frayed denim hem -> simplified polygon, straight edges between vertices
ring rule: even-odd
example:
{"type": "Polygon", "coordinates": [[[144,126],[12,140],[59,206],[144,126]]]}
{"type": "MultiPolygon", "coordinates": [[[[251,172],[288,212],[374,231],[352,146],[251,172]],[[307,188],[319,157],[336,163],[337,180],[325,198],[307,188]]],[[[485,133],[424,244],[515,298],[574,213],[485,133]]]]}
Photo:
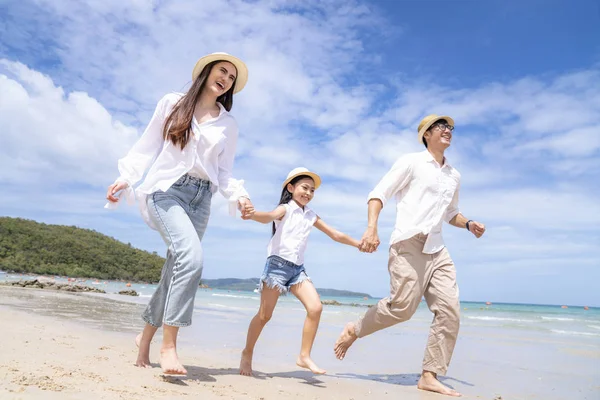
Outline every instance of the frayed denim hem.
{"type": "Polygon", "coordinates": [[[259,293],[262,293],[263,288],[266,286],[267,288],[274,289],[278,290],[280,294],[284,296],[288,293],[289,289],[289,288],[285,286],[280,283],[275,279],[271,277],[262,277],[261,280],[259,289],[259,293]]]}
{"type": "Polygon", "coordinates": [[[306,282],[312,282],[311,278],[304,273],[304,275],[299,279],[295,282],[291,284],[290,283],[290,288],[294,286],[297,286],[302,284],[306,282]]]}

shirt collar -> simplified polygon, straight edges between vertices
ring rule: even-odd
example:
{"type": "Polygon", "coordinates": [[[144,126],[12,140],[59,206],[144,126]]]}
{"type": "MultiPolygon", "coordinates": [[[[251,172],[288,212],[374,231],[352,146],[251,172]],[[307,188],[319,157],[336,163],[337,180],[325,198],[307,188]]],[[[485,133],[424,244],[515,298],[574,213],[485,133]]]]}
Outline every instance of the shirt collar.
{"type": "MultiPolygon", "coordinates": [[[[427,162],[435,162],[437,165],[437,161],[434,158],[432,154],[427,150],[425,150],[421,153],[423,157],[423,159],[427,162]]],[[[451,166],[448,161],[448,159],[445,155],[444,158],[444,163],[441,168],[447,167],[450,168],[451,166]]]]}
{"type": "Polygon", "coordinates": [[[291,207],[291,211],[294,212],[297,210],[299,210],[304,213],[302,214],[306,214],[310,211],[312,211],[306,206],[304,207],[304,211],[294,200],[289,200],[291,201],[287,204],[291,207]]]}
{"type": "Polygon", "coordinates": [[[198,127],[200,127],[205,124],[211,124],[219,120],[223,117],[229,113],[225,108],[220,102],[216,102],[217,106],[218,106],[220,111],[218,116],[202,123],[202,124],[198,123],[197,119],[193,115],[192,121],[192,125],[198,127]]]}

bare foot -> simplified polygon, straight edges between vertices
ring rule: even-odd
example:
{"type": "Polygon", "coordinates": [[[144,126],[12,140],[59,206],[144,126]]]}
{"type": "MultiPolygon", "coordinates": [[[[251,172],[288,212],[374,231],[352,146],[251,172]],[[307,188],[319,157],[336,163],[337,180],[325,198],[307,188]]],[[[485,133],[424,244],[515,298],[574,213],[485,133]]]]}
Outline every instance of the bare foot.
{"type": "Polygon", "coordinates": [[[149,345],[141,347],[142,332],[135,339],[136,346],[138,347],[138,356],[136,361],[135,366],[143,368],[151,368],[151,364],[149,358],[149,345]]]}
{"type": "Polygon", "coordinates": [[[252,370],[252,360],[253,354],[244,350],[242,353],[240,364],[240,375],[248,376],[252,376],[253,375],[252,370]]]}
{"type": "Polygon", "coordinates": [[[355,328],[353,323],[348,323],[338,338],[335,344],[334,349],[336,356],[339,360],[343,360],[349,347],[356,341],[357,337],[355,333],[355,328]]]}
{"type": "Polygon", "coordinates": [[[315,374],[324,374],[327,372],[324,370],[319,368],[312,360],[309,356],[298,356],[296,364],[300,367],[308,369],[315,374]]]}
{"type": "Polygon", "coordinates": [[[417,386],[419,389],[438,393],[445,395],[456,397],[461,397],[462,395],[458,392],[445,386],[439,381],[434,373],[428,371],[424,371],[419,380],[417,386]]]}
{"type": "Polygon", "coordinates": [[[165,375],[187,375],[187,371],[180,362],[177,355],[176,348],[172,347],[173,348],[162,348],[160,358],[160,364],[165,375]]]}

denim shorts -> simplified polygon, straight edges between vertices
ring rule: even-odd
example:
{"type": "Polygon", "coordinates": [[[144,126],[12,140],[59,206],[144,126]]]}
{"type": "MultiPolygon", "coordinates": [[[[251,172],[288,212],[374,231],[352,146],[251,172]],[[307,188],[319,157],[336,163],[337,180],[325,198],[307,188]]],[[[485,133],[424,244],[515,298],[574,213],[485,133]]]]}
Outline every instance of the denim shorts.
{"type": "Polygon", "coordinates": [[[270,256],[267,259],[263,273],[261,277],[261,283],[260,288],[261,292],[265,285],[269,288],[277,289],[282,294],[286,294],[292,286],[299,284],[310,279],[306,273],[303,265],[298,265],[282,258],[278,256],[270,256]]]}

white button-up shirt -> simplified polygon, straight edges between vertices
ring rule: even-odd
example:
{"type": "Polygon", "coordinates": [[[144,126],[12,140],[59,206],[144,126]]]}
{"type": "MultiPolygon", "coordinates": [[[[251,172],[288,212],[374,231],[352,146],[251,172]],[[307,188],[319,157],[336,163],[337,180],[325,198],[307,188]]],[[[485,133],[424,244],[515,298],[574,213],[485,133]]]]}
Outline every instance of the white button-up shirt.
{"type": "MultiPolygon", "coordinates": [[[[120,176],[116,181],[128,182],[129,186],[124,192],[124,196],[130,204],[138,197],[140,209],[144,219],[151,228],[156,229],[149,218],[146,202],[146,196],[159,190],[166,191],[184,174],[189,173],[210,181],[213,193],[219,190],[230,203],[230,213],[235,215],[236,204],[239,197],[249,197],[243,186],[243,181],[234,179],[232,174],[238,135],[238,127],[234,117],[229,114],[220,103],[217,103],[220,109],[218,116],[202,123],[193,118],[192,125],[192,134],[184,149],[163,138],[164,123],[176,103],[184,95],[180,93],[171,93],[166,95],[159,101],[153,116],[145,131],[126,156],[118,161],[120,176]],[[133,186],[141,180],[148,169],[145,179],[134,191],[133,186]]],[[[104,207],[113,208],[118,205],[110,202],[104,207]]]]}
{"type": "Polygon", "coordinates": [[[442,235],[442,224],[444,220],[448,222],[459,213],[458,204],[460,181],[460,173],[444,160],[444,165],[440,166],[430,153],[426,150],[422,152],[408,154],[399,158],[388,173],[383,178],[369,195],[369,199],[380,199],[384,206],[388,200],[395,196],[397,204],[397,214],[395,228],[391,237],[390,244],[408,239],[419,233],[427,234],[428,237],[424,245],[423,253],[434,254],[445,247],[442,235]]]}
{"type": "Polygon", "coordinates": [[[293,200],[284,205],[286,212],[281,221],[275,221],[276,231],[269,243],[267,251],[268,256],[276,255],[297,265],[302,265],[304,262],[304,253],[307,246],[308,237],[313,226],[317,219],[317,214],[306,206],[303,209],[293,200]]]}

